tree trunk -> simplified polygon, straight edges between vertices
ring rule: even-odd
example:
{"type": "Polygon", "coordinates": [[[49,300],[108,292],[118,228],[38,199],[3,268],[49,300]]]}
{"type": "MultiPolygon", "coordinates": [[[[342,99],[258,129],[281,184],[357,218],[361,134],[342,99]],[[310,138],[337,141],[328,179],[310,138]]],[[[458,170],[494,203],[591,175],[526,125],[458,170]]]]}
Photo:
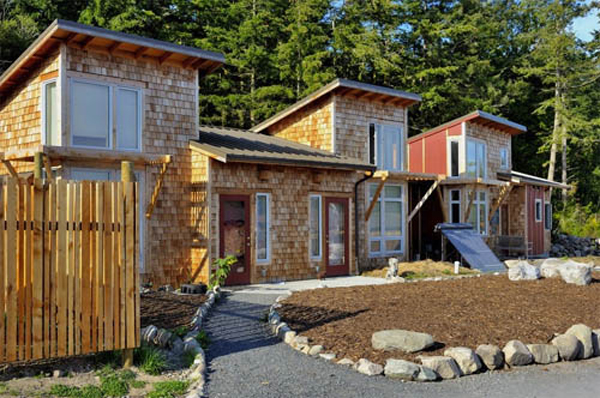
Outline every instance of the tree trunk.
{"type": "Polygon", "coordinates": [[[557,70],[556,74],[557,80],[555,84],[555,95],[554,118],[554,124],[551,139],[550,157],[548,169],[548,173],[547,180],[554,181],[555,170],[556,166],[557,144],[559,138],[560,132],[561,123],[560,118],[560,111],[559,106],[561,99],[560,81],[559,80],[560,74],[557,70]]]}
{"type": "MultiPolygon", "coordinates": [[[[561,182],[566,185],[567,183],[568,168],[567,149],[567,135],[566,128],[563,128],[562,141],[562,177],[561,182]]],[[[562,196],[563,206],[566,206],[567,198],[567,190],[562,188],[562,196]]]]}

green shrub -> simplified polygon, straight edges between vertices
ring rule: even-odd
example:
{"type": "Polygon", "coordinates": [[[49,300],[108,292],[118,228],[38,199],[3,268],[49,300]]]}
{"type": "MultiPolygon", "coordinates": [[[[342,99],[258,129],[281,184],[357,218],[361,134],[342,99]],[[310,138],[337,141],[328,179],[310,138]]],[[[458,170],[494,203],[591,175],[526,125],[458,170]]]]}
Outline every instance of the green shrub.
{"type": "Polygon", "coordinates": [[[581,206],[574,203],[570,203],[561,210],[554,213],[554,218],[557,222],[559,232],[580,237],[591,237],[596,238],[600,237],[600,214],[596,213],[592,208],[591,203],[586,206],[581,206]]]}
{"type": "Polygon", "coordinates": [[[118,374],[112,374],[114,375],[105,376],[101,377],[101,391],[104,396],[115,397],[121,397],[127,395],[129,391],[129,387],[127,381],[123,380],[118,374]]]}
{"type": "Polygon", "coordinates": [[[172,329],[173,334],[174,334],[180,338],[183,338],[188,332],[188,327],[183,325],[182,325],[180,326],[179,326],[174,329],[172,329]]]}
{"type": "Polygon", "coordinates": [[[145,387],[147,383],[145,381],[141,380],[133,380],[129,383],[130,385],[130,387],[136,389],[140,389],[145,387]]]}
{"type": "Polygon", "coordinates": [[[222,286],[231,270],[231,266],[235,264],[238,261],[236,257],[230,254],[228,257],[216,259],[213,263],[215,270],[211,274],[209,278],[209,283],[208,287],[211,291],[215,286],[222,286]]]}
{"type": "Polygon", "coordinates": [[[173,398],[181,395],[185,393],[190,383],[186,381],[165,381],[163,382],[158,382],[154,384],[154,391],[147,394],[147,398],[173,398]]]}
{"type": "Polygon", "coordinates": [[[203,350],[206,350],[210,344],[210,339],[207,334],[205,330],[201,330],[196,337],[197,342],[198,342],[203,350]]]}
{"type": "Polygon", "coordinates": [[[80,396],[80,388],[73,386],[69,386],[61,384],[56,384],[51,386],[49,393],[53,396],[60,397],[75,397],[75,398],[80,396]]]}
{"type": "Polygon", "coordinates": [[[166,367],[166,359],[164,355],[157,349],[151,346],[143,345],[134,351],[134,361],[136,365],[144,372],[151,375],[159,375],[166,367]]]}
{"type": "Polygon", "coordinates": [[[83,387],[82,387],[79,395],[77,395],[78,397],[83,398],[103,398],[103,394],[102,390],[98,387],[93,385],[87,385],[83,387]]]}

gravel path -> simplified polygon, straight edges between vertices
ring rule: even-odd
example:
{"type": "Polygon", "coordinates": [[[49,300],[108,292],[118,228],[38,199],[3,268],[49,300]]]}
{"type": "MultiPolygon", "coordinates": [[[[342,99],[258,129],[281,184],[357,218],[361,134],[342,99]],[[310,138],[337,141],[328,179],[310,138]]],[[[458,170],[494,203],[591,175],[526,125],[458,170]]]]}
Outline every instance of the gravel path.
{"type": "Polygon", "coordinates": [[[207,391],[208,397],[345,397],[440,397],[455,398],[462,397],[600,397],[600,358],[570,363],[560,363],[549,366],[531,366],[514,371],[488,373],[435,383],[405,383],[380,377],[368,377],[341,366],[314,359],[297,352],[268,334],[265,325],[261,320],[271,304],[278,296],[264,292],[240,292],[231,294],[215,307],[207,323],[207,329],[212,342],[207,353],[209,364],[207,391]]]}

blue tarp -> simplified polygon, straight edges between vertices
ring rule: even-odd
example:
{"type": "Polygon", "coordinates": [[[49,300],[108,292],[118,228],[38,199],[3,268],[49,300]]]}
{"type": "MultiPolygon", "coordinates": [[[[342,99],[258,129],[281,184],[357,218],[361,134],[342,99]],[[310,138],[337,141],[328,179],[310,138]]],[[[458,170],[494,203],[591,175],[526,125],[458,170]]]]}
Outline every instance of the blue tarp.
{"type": "Polygon", "coordinates": [[[462,223],[445,223],[436,225],[436,230],[441,231],[448,239],[472,268],[477,269],[483,272],[492,272],[505,271],[505,267],[502,263],[486,244],[479,233],[473,229],[472,224],[462,223]]]}

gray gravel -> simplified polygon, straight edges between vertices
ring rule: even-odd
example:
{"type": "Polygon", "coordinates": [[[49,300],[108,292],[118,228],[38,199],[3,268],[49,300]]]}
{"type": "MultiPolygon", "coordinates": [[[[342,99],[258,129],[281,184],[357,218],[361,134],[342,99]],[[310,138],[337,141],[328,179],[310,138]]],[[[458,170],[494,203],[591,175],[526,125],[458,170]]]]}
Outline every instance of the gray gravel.
{"type": "Polygon", "coordinates": [[[590,360],[541,366],[530,366],[513,371],[490,372],[437,383],[405,383],[380,377],[368,377],[349,369],[301,354],[270,336],[261,320],[277,295],[257,293],[231,293],[215,307],[206,324],[212,342],[207,352],[209,364],[207,391],[209,397],[368,397],[491,397],[600,397],[600,357],[590,360]]]}

